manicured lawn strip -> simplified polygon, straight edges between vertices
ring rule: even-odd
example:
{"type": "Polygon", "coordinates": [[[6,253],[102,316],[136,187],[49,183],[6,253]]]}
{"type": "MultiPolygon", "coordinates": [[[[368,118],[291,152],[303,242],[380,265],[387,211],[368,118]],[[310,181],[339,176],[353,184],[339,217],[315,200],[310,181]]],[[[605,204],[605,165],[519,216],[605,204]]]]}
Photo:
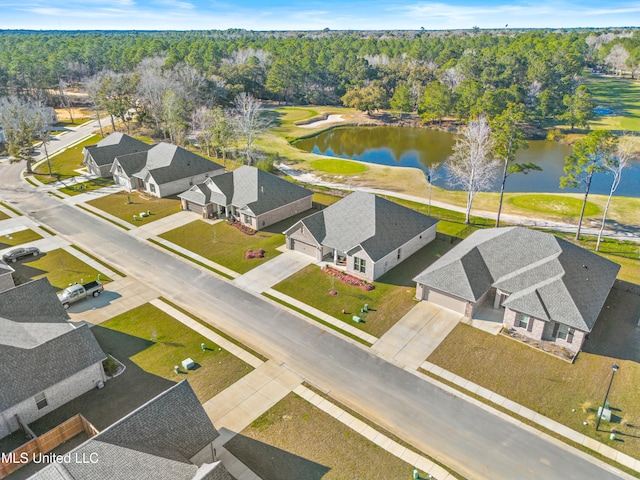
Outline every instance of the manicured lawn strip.
{"type": "Polygon", "coordinates": [[[524,424],[529,426],[563,442],[572,447],[584,452],[637,478],[640,478],[640,473],[608,458],[599,453],[573,441],[526,418],[521,416],[516,413],[481,396],[465,389],[445,379],[423,369],[419,367],[418,371],[426,376],[430,377],[472,398],[492,407],[492,408],[510,416],[524,424]]]}
{"type": "Polygon", "coordinates": [[[466,480],[466,478],[446,466],[395,435],[369,419],[353,410],[307,382],[303,382],[304,386],[321,397],[329,401],[356,418],[409,450],[426,458],[438,465],[450,473],[451,475],[460,480],[466,480]]]}
{"type": "Polygon", "coordinates": [[[162,198],[142,196],[139,192],[126,192],[124,191],[113,194],[92,200],[87,203],[116,217],[133,224],[145,224],[173,214],[178,213],[181,209],[180,200],[173,197],[162,198]],[[141,217],[140,213],[148,211],[152,213],[146,217],[141,217]],[[137,215],[137,220],[134,221],[133,215],[137,215]]]}
{"type": "Polygon", "coordinates": [[[16,284],[20,284],[43,277],[47,277],[52,286],[58,290],[62,290],[70,284],[83,282],[86,283],[97,279],[98,274],[101,274],[101,283],[107,283],[112,280],[103,273],[86,264],[74,256],[62,249],[58,249],[46,253],[37,257],[28,257],[24,260],[10,264],[16,270],[15,274],[16,284]]]}
{"type": "Polygon", "coordinates": [[[102,138],[98,135],[94,135],[86,140],[53,156],[50,157],[52,175],[49,175],[48,165],[46,160],[35,169],[36,178],[41,182],[47,184],[52,183],[61,179],[77,176],[78,174],[75,170],[83,167],[83,156],[82,151],[85,146],[98,143],[102,138]]]}
{"type": "Polygon", "coordinates": [[[368,169],[364,164],[342,159],[321,159],[311,162],[311,167],[318,170],[331,174],[348,175],[362,173],[368,169]]]}
{"type": "Polygon", "coordinates": [[[313,202],[324,206],[328,206],[339,201],[342,197],[332,195],[323,193],[314,193],[312,198],[313,202]]]}
{"type": "Polygon", "coordinates": [[[143,340],[149,343],[149,347],[133,355],[129,358],[144,371],[177,383],[182,380],[187,379],[201,402],[208,400],[237,381],[252,370],[250,366],[220,347],[176,320],[166,313],[150,304],[145,304],[102,323],[101,327],[117,331],[143,340]],[[187,358],[192,358],[200,368],[187,371],[181,367],[181,361],[187,358]],[[174,365],[180,366],[181,373],[175,373],[174,365]],[[204,353],[201,348],[203,342],[207,349],[204,353]]]}
{"type": "Polygon", "coordinates": [[[77,246],[71,243],[70,247],[80,252],[107,268],[111,270],[118,275],[122,277],[126,277],[127,275],[118,270],[112,266],[103,261],[99,258],[89,253],[77,246]]]}
{"type": "Polygon", "coordinates": [[[97,179],[92,179],[85,182],[74,184],[58,189],[60,192],[70,196],[74,196],[103,188],[114,184],[113,180],[105,178],[95,178],[97,179]]]}
{"type": "Polygon", "coordinates": [[[386,332],[415,305],[415,284],[411,279],[453,246],[441,240],[434,240],[373,283],[375,290],[365,291],[357,287],[345,284],[323,273],[319,266],[313,265],[308,266],[273,287],[274,289],[303,302],[378,338],[386,332]],[[374,310],[367,313],[363,323],[352,322],[352,315],[359,315],[365,303],[374,310]],[[334,296],[328,293],[332,288],[339,293],[334,296]],[[342,313],[343,308],[348,314],[342,313]]]}
{"type": "Polygon", "coordinates": [[[595,75],[585,75],[586,83],[596,105],[613,109],[613,115],[597,116],[590,123],[593,129],[607,129],[640,132],[640,82],[624,78],[606,77],[595,75]]]}
{"type": "Polygon", "coordinates": [[[276,248],[285,243],[284,235],[259,230],[255,235],[248,235],[222,221],[213,225],[199,219],[183,226],[164,233],[158,236],[189,250],[238,273],[243,274],[280,254],[276,248]],[[244,253],[248,250],[256,250],[261,248],[266,252],[264,258],[244,259],[244,253]]]}
{"type": "Polygon", "coordinates": [[[212,267],[193,258],[169,247],[149,237],[148,241],[172,253],[188,260],[219,275],[229,279],[233,281],[233,277],[212,267]]]}
{"type": "Polygon", "coordinates": [[[158,297],[161,300],[190,318],[211,330],[235,345],[246,351],[264,362],[268,361],[269,359],[261,354],[253,350],[227,334],[208,323],[202,320],[164,297],[158,297]]]}
{"type": "Polygon", "coordinates": [[[66,197],[64,197],[62,195],[54,193],[54,192],[49,191],[48,194],[62,200],[66,197]]]}
{"type": "Polygon", "coordinates": [[[113,224],[127,231],[131,230],[131,229],[105,216],[99,214],[94,211],[87,208],[79,204],[76,207],[91,214],[96,216],[113,224]]]}
{"type": "Polygon", "coordinates": [[[267,293],[263,292],[262,295],[269,299],[301,314],[339,333],[368,347],[372,345],[361,338],[337,327],[335,325],[328,323],[321,319],[305,311],[282,300],[267,293]]]}
{"type": "Polygon", "coordinates": [[[249,426],[225,444],[225,448],[262,478],[273,480],[306,479],[316,479],[331,480],[353,478],[365,478],[388,479],[410,478],[413,467],[375,444],[292,392],[258,418],[249,426]]]}
{"type": "Polygon", "coordinates": [[[0,202],[0,206],[1,206],[11,211],[17,215],[18,216],[23,216],[23,214],[14,208],[3,202],[0,202]]]}
{"type": "Polygon", "coordinates": [[[11,246],[15,246],[44,238],[34,231],[29,229],[25,230],[19,231],[4,235],[0,236],[0,249],[7,248],[11,246]]]}
{"type": "Polygon", "coordinates": [[[640,454],[640,445],[631,437],[620,435],[624,442],[611,441],[606,431],[595,432],[596,412],[611,377],[611,366],[614,362],[620,366],[609,396],[612,407],[621,410],[614,413],[622,417],[622,423],[601,424],[600,431],[614,428],[623,434],[637,435],[636,425],[640,423],[640,390],[628,386],[637,385],[640,380],[640,365],[633,361],[581,352],[573,365],[501,335],[494,336],[464,324],[459,324],[429,357],[429,361],[461,377],[471,381],[571,428],[635,457],[640,454]],[[590,422],[586,427],[583,421],[590,422]]]}
{"type": "Polygon", "coordinates": [[[39,226],[40,229],[52,236],[55,236],[56,234],[56,233],[47,228],[43,226],[39,226]]]}
{"type": "Polygon", "coordinates": [[[5,220],[11,218],[10,216],[5,213],[1,211],[0,212],[0,221],[5,220]]]}
{"type": "Polygon", "coordinates": [[[28,183],[34,187],[38,187],[38,185],[32,180],[28,177],[25,177],[25,179],[27,182],[28,183]]]}
{"type": "MultiPolygon", "coordinates": [[[[532,211],[539,212],[556,214],[565,216],[576,217],[580,215],[580,211],[583,203],[581,199],[559,195],[539,194],[528,194],[514,197],[508,199],[509,202],[517,207],[532,211]]],[[[588,201],[585,210],[585,216],[591,216],[600,212],[598,206],[588,201]]]]}

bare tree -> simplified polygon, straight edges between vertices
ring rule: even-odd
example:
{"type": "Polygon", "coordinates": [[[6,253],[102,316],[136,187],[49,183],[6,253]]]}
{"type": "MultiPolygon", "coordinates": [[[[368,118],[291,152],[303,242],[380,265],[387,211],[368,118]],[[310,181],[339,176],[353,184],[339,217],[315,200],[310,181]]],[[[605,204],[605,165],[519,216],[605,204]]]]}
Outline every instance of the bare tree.
{"type": "Polygon", "coordinates": [[[448,87],[452,91],[456,89],[465,78],[465,76],[457,71],[454,67],[452,67],[445,70],[442,74],[441,78],[441,82],[448,87]]]}
{"type": "Polygon", "coordinates": [[[242,92],[236,96],[233,103],[234,123],[235,129],[239,138],[243,141],[245,149],[246,163],[251,166],[255,161],[254,154],[254,144],[258,135],[266,130],[270,125],[270,120],[263,115],[264,111],[260,101],[246,92],[242,92]]]}
{"type": "Polygon", "coordinates": [[[629,58],[629,54],[623,45],[619,44],[615,44],[612,48],[609,54],[605,57],[605,61],[611,68],[615,70],[618,75],[622,75],[623,72],[626,66],[626,63],[629,58]]]}
{"type": "Polygon", "coordinates": [[[228,147],[234,141],[234,132],[231,118],[219,107],[214,107],[212,110],[205,107],[199,107],[192,115],[192,130],[200,144],[204,144],[208,156],[211,156],[211,149],[213,148],[217,157],[221,155],[225,161],[228,147]]]}
{"type": "Polygon", "coordinates": [[[3,127],[7,152],[12,158],[12,162],[26,161],[27,173],[33,173],[32,168],[33,160],[31,153],[34,143],[38,140],[47,141],[53,117],[53,110],[49,107],[45,107],[38,103],[29,103],[16,97],[1,97],[0,102],[0,123],[3,127]]]}
{"type": "Polygon", "coordinates": [[[489,126],[484,116],[472,122],[456,137],[456,142],[453,148],[454,152],[448,160],[448,169],[451,183],[463,187],[467,194],[467,202],[465,218],[465,223],[470,223],[470,214],[474,197],[477,192],[487,190],[493,186],[498,170],[500,162],[493,158],[492,152],[493,148],[489,126]]]}
{"type": "Polygon", "coordinates": [[[609,194],[602,218],[601,226],[599,231],[595,250],[599,251],[602,236],[605,225],[609,207],[613,195],[617,189],[622,177],[623,170],[627,167],[634,154],[633,143],[629,137],[622,137],[618,142],[616,151],[611,157],[606,159],[604,166],[606,171],[610,172],[613,176],[609,194]]]}
{"type": "Polygon", "coordinates": [[[58,82],[58,97],[60,105],[66,110],[69,115],[71,123],[74,124],[73,109],[73,105],[71,97],[68,93],[68,89],[69,87],[68,83],[61,79],[58,82]]]}
{"type": "Polygon", "coordinates": [[[84,80],[84,87],[93,105],[96,115],[100,131],[101,137],[104,137],[104,133],[100,116],[100,107],[101,109],[100,100],[100,84],[98,75],[84,80]]]}
{"type": "Polygon", "coordinates": [[[439,176],[439,170],[443,164],[443,162],[434,162],[424,167],[424,169],[427,179],[429,188],[428,210],[427,215],[431,215],[430,214],[432,199],[432,186],[434,182],[439,176]]]}

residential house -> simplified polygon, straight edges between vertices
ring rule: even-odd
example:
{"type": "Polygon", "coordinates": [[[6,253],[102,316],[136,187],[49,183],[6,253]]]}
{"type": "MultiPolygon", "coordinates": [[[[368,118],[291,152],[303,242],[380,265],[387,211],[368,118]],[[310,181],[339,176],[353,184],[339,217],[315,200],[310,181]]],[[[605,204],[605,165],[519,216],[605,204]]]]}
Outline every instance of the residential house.
{"type": "Polygon", "coordinates": [[[111,168],[116,157],[129,154],[146,151],[153,147],[153,146],[122,133],[118,132],[114,132],[96,144],[84,147],[83,152],[84,158],[83,162],[90,173],[100,177],[112,177],[111,168]]]}
{"type": "Polygon", "coordinates": [[[224,173],[224,167],[218,164],[178,146],[166,143],[159,143],[148,150],[119,156],[114,159],[111,170],[115,182],[130,190],[142,190],[150,195],[158,197],[165,197],[183,192],[192,186],[203,182],[208,178],[224,173]]]}
{"type": "Polygon", "coordinates": [[[0,439],[20,428],[19,422],[27,424],[97,386],[106,380],[102,365],[105,356],[87,325],[70,323],[66,312],[46,277],[0,292],[0,406],[0,439]]]}
{"type": "Polygon", "coordinates": [[[12,288],[15,286],[14,281],[12,275],[15,270],[11,267],[2,261],[0,261],[0,293],[7,290],[12,288]]]}
{"type": "Polygon", "coordinates": [[[304,252],[319,261],[324,260],[344,268],[349,274],[371,281],[378,278],[435,239],[437,220],[398,204],[369,193],[355,192],[321,211],[304,218],[285,231],[287,249],[304,252]]]}
{"type": "Polygon", "coordinates": [[[575,354],[581,349],[586,336],[592,329],[606,301],[620,268],[617,264],[553,235],[520,227],[507,227],[476,231],[414,278],[417,283],[416,298],[427,300],[470,317],[482,305],[503,312],[503,326],[531,339],[553,342],[575,354]]]}
{"type": "Polygon", "coordinates": [[[219,217],[235,218],[245,225],[255,230],[261,229],[312,208],[312,198],[313,192],[283,179],[277,176],[250,166],[243,166],[235,170],[209,178],[203,183],[195,185],[185,192],[179,195],[182,201],[182,208],[200,213],[207,218],[215,216],[219,217]]]}
{"type": "Polygon", "coordinates": [[[30,480],[125,480],[142,479],[165,480],[233,480],[220,461],[216,461],[212,443],[219,435],[189,384],[184,380],[151,400],[117,422],[91,438],[70,452],[70,462],[52,463],[31,477],[30,480]],[[75,460],[84,458],[85,462],[75,460]]]}

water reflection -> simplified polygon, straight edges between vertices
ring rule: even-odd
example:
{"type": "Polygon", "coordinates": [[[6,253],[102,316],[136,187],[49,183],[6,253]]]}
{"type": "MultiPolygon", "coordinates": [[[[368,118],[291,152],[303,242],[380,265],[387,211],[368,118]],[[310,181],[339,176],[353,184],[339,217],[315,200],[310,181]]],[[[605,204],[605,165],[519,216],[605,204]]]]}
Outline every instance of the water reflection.
{"type": "MultiPolygon", "coordinates": [[[[370,163],[418,168],[424,170],[430,164],[445,161],[452,152],[454,137],[452,133],[416,128],[386,127],[343,127],[323,132],[316,136],[298,141],[294,145],[304,151],[340,158],[352,159],[370,163]]],[[[535,162],[543,168],[543,172],[533,172],[526,175],[511,175],[507,181],[506,190],[513,192],[564,192],[579,191],[559,188],[559,179],[563,174],[563,159],[572,152],[572,148],[555,142],[543,141],[529,141],[530,149],[518,151],[517,162],[535,162]]],[[[619,196],[640,196],[640,163],[634,162],[626,171],[617,192],[619,196]]],[[[600,173],[594,179],[590,192],[607,194],[610,186],[610,176],[600,173]]],[[[438,172],[434,184],[448,188],[446,164],[438,172]]],[[[496,180],[494,190],[498,189],[500,180],[496,180]]]]}

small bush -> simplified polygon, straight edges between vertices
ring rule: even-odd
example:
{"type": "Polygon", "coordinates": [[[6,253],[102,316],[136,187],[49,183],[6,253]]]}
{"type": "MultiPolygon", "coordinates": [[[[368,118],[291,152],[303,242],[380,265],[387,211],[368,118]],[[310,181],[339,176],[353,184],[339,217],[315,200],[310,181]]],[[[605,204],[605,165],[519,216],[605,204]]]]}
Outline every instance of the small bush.
{"type": "Polygon", "coordinates": [[[120,366],[118,362],[110,355],[108,355],[106,359],[102,362],[103,367],[106,375],[110,377],[114,375],[118,370],[120,366]]]}

